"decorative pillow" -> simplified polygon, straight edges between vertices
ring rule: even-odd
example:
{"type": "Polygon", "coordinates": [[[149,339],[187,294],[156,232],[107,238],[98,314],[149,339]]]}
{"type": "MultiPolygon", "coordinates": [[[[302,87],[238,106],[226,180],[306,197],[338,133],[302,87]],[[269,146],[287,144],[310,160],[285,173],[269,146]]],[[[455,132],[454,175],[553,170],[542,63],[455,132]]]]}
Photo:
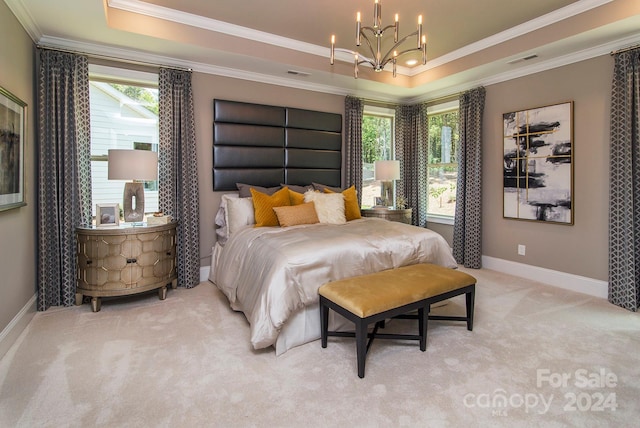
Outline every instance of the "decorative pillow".
{"type": "Polygon", "coordinates": [[[240,197],[235,193],[233,194],[226,194],[222,196],[219,208],[216,214],[215,221],[215,225],[218,226],[215,230],[217,237],[217,241],[220,245],[224,245],[228,237],[228,229],[226,219],[226,208],[228,199],[232,198],[236,198],[240,197]]]}
{"type": "MultiPolygon", "coordinates": [[[[344,196],[345,212],[345,216],[347,221],[361,218],[361,213],[358,202],[357,196],[357,192],[354,185],[341,192],[344,196]]],[[[325,187],[324,192],[327,193],[336,193],[325,187]]]]}
{"type": "Polygon", "coordinates": [[[243,198],[248,197],[252,197],[250,190],[252,188],[264,194],[271,195],[282,188],[280,186],[272,187],[268,187],[270,188],[240,183],[236,183],[236,187],[238,188],[239,192],[239,197],[243,198]]]}
{"type": "Polygon", "coordinates": [[[314,191],[308,191],[304,193],[305,202],[314,202],[317,215],[320,223],[335,224],[342,224],[346,223],[345,212],[344,195],[341,193],[322,193],[314,191]]]}
{"type": "Polygon", "coordinates": [[[226,219],[228,238],[230,238],[241,229],[248,227],[252,227],[255,223],[253,202],[252,198],[228,198],[226,206],[226,219]]]}
{"type": "Polygon", "coordinates": [[[343,189],[339,187],[335,187],[329,186],[323,184],[315,183],[316,182],[312,183],[312,184],[315,190],[322,192],[326,189],[328,189],[335,193],[341,193],[343,189]]]}
{"type": "Polygon", "coordinates": [[[293,205],[299,205],[304,203],[304,194],[293,190],[289,189],[290,204],[293,205]]]}
{"type": "Polygon", "coordinates": [[[279,226],[278,219],[273,209],[274,207],[285,206],[290,206],[289,189],[285,187],[270,195],[260,192],[251,187],[250,191],[253,199],[254,213],[256,222],[255,227],[272,226],[279,226]]]}
{"type": "Polygon", "coordinates": [[[314,189],[313,185],[302,186],[298,185],[284,184],[280,183],[282,187],[288,187],[290,190],[303,194],[308,190],[312,190],[314,189]]]}
{"type": "Polygon", "coordinates": [[[291,206],[273,207],[279,222],[280,226],[285,227],[304,224],[314,224],[319,223],[319,219],[317,215],[314,202],[307,203],[303,203],[298,205],[291,206]]]}

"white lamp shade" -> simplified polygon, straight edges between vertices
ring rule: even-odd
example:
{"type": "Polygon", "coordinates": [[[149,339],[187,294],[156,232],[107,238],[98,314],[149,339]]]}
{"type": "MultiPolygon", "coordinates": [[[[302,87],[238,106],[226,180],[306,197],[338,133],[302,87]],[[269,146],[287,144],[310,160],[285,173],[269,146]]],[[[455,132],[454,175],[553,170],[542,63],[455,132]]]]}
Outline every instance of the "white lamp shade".
{"type": "Polygon", "coordinates": [[[400,179],[400,161],[396,160],[383,160],[379,161],[374,161],[374,174],[375,180],[384,181],[391,181],[400,179]]]}
{"type": "Polygon", "coordinates": [[[113,180],[137,180],[152,181],[157,180],[157,173],[158,157],[157,152],[146,150],[110,149],[108,152],[108,179],[113,180]]]}

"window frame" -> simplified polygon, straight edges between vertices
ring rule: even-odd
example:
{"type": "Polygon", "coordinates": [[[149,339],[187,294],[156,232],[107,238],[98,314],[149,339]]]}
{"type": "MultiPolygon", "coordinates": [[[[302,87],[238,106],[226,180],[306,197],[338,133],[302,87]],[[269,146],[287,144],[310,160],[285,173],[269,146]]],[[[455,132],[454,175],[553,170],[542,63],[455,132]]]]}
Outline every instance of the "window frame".
{"type": "MultiPolygon", "coordinates": [[[[363,108],[363,116],[374,116],[378,117],[387,118],[391,120],[390,134],[391,138],[390,147],[390,160],[395,160],[395,137],[396,127],[395,109],[392,108],[365,104],[363,108]]],[[[396,194],[396,182],[393,182],[393,190],[395,196],[396,194]]],[[[364,190],[364,181],[362,184],[364,190]]],[[[361,209],[365,209],[362,206],[361,204],[361,209]]]]}
{"type": "MultiPolygon", "coordinates": [[[[109,83],[149,88],[157,90],[159,87],[159,77],[158,73],[149,72],[109,66],[97,64],[89,64],[89,82],[109,83]]],[[[90,162],[108,162],[108,155],[104,153],[90,155],[90,162]]],[[[133,141],[131,149],[137,144],[148,144],[159,149],[159,140],[155,143],[146,141],[133,141]]],[[[155,189],[149,189],[149,184],[154,182],[144,182],[145,190],[151,192],[157,192],[157,181],[156,179],[155,189]]],[[[96,204],[93,193],[94,189],[92,183],[92,211],[96,204]]],[[[158,116],[157,131],[159,134],[159,118],[158,116]]],[[[93,145],[93,137],[90,144],[93,145]]],[[[92,146],[91,151],[94,151],[92,146]]],[[[123,201],[119,200],[120,204],[123,201]]]]}
{"type": "MultiPolygon", "coordinates": [[[[459,112],[459,102],[458,99],[426,106],[427,107],[427,116],[447,113],[456,110],[459,112]]],[[[429,213],[428,200],[429,197],[427,193],[427,222],[430,222],[438,224],[450,225],[454,225],[455,221],[455,212],[453,216],[429,213]]],[[[429,164],[427,159],[427,180],[429,177],[428,172],[429,168],[429,164]]],[[[458,164],[456,161],[456,167],[458,164]]]]}

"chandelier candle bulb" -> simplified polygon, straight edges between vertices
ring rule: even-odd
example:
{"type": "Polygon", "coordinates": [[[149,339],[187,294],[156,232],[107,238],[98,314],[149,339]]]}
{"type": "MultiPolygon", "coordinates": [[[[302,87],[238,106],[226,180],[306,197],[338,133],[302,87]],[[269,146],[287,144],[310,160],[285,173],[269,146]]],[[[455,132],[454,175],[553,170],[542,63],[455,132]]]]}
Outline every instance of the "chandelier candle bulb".
{"type": "Polygon", "coordinates": [[[395,19],[394,38],[394,43],[397,43],[398,39],[399,29],[399,15],[397,14],[395,14],[395,19]]]}
{"type": "Polygon", "coordinates": [[[356,52],[355,56],[354,73],[356,80],[358,77],[358,55],[356,52]]]}
{"type": "Polygon", "coordinates": [[[381,26],[381,5],[379,1],[380,0],[375,0],[374,7],[374,28],[380,28],[381,26]]]}
{"type": "Polygon", "coordinates": [[[334,64],[335,56],[335,35],[332,35],[331,38],[331,47],[330,60],[330,64],[332,65],[334,64]]]}
{"type": "Polygon", "coordinates": [[[359,46],[360,46],[361,42],[360,36],[361,30],[361,16],[360,12],[357,12],[356,25],[356,45],[359,46]]]}
{"type": "Polygon", "coordinates": [[[426,45],[426,35],[423,35],[422,38],[422,53],[423,65],[426,65],[427,60],[426,45]]]}
{"type": "Polygon", "coordinates": [[[418,32],[417,34],[418,48],[421,48],[422,34],[422,15],[419,15],[418,20],[418,32]]]}

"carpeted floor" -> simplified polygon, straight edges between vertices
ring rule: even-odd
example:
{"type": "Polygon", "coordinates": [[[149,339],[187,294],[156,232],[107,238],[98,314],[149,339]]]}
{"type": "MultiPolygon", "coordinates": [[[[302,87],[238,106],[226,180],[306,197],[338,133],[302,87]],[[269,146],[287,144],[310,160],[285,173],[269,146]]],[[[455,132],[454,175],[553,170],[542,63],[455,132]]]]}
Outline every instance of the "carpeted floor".
{"type": "MultiPolygon", "coordinates": [[[[603,300],[490,271],[462,269],[478,278],[474,332],[468,332],[463,323],[430,321],[427,352],[420,352],[416,342],[375,341],[368,355],[365,379],[357,378],[354,341],[346,338],[330,338],[328,348],[322,349],[318,341],[297,347],[276,358],[273,349],[254,351],[249,346],[249,328],[242,314],[231,311],[223,295],[208,281],[193,289],[170,290],[166,301],[159,301],[156,293],[121,299],[104,300],[100,313],[92,313],[89,305],[38,313],[18,341],[0,362],[0,426],[5,427],[187,427],[302,427],[500,427],[543,426],[616,427],[637,426],[640,409],[640,315],[616,307],[603,300]]],[[[462,295],[435,312],[462,313],[464,306],[462,295]]],[[[391,331],[414,331],[414,322],[394,319],[387,326],[391,331]]]]}

